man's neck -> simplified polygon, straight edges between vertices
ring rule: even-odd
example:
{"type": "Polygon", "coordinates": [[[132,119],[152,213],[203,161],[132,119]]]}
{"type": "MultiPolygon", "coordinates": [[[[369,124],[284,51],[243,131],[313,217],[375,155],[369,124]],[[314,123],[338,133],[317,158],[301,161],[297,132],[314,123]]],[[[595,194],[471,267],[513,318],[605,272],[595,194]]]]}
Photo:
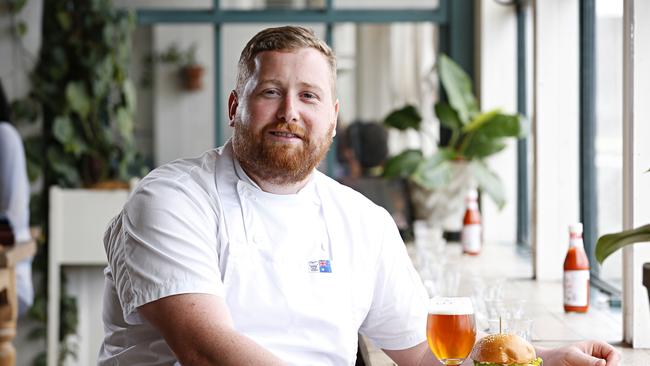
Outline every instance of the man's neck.
{"type": "Polygon", "coordinates": [[[242,168],[247,175],[252,180],[258,185],[260,189],[266,192],[276,194],[283,195],[290,194],[294,194],[298,193],[301,189],[305,187],[311,178],[311,174],[301,181],[294,183],[278,184],[264,180],[255,175],[248,171],[242,166],[242,168]]]}

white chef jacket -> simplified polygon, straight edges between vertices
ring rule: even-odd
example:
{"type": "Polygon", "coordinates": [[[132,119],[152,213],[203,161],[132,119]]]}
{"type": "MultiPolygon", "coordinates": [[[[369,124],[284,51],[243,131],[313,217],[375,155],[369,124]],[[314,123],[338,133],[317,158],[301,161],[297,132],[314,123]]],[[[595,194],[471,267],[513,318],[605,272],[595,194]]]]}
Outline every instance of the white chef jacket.
{"type": "MultiPolygon", "coordinates": [[[[20,243],[31,239],[29,228],[29,202],[30,188],[27,174],[24,148],[18,131],[9,123],[0,121],[0,217],[8,218],[14,232],[15,240],[20,243]]],[[[18,302],[19,314],[24,314],[33,302],[33,288],[31,272],[31,257],[18,263],[15,268],[16,274],[16,287],[18,302]]]]}
{"type": "MultiPolygon", "coordinates": [[[[327,238],[313,250],[299,251],[294,256],[285,250],[268,250],[282,241],[262,235],[262,222],[254,210],[254,184],[238,174],[230,143],[194,159],[178,160],[155,170],[140,183],[121,212],[112,222],[104,237],[109,265],[106,270],[106,286],[103,315],[106,333],[99,359],[99,365],[169,365],[175,362],[174,356],[158,332],[138,316],[137,307],[166,296],[183,293],[207,293],[223,297],[229,307],[235,328],[292,365],[354,365],[358,332],[367,335],[377,346],[387,349],[405,349],[425,341],[427,295],[409,259],[396,227],[389,214],[356,192],[315,171],[305,190],[313,189],[320,206],[327,238]]],[[[278,205],[282,204],[282,197],[277,195],[278,205]]]]}

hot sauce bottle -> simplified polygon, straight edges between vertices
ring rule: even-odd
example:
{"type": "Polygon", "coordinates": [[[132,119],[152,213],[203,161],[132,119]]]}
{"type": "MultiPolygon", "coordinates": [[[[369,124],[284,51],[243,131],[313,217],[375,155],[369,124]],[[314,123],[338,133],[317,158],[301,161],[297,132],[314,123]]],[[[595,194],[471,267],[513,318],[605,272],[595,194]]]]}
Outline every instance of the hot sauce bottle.
{"type": "Polygon", "coordinates": [[[582,313],[587,312],[589,305],[590,285],[589,281],[590,277],[590,268],[588,258],[585,252],[582,236],[583,228],[581,223],[576,223],[569,226],[570,239],[569,244],[569,248],[564,263],[564,278],[563,282],[564,292],[564,308],[565,312],[578,312],[582,313]]]}
{"type": "Polygon", "coordinates": [[[464,215],[463,226],[461,233],[461,242],[464,253],[472,255],[479,255],[482,245],[482,238],[481,217],[479,212],[477,198],[478,200],[478,194],[475,189],[471,189],[466,196],[466,210],[464,215]]]}

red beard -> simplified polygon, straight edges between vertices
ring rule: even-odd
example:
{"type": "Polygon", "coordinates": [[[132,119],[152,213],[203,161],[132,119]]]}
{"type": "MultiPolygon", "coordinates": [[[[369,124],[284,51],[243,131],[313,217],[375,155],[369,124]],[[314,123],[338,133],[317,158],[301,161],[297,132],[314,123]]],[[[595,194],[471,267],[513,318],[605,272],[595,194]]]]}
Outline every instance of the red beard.
{"type": "Polygon", "coordinates": [[[332,142],[332,134],[334,126],[331,126],[326,135],[320,138],[316,136],[310,136],[308,131],[302,127],[291,123],[279,122],[264,127],[257,135],[245,124],[236,119],[234,126],[234,135],[232,139],[234,154],[246,172],[262,180],[278,185],[296,183],[304,180],[320,162],[325,156],[332,142]],[[301,137],[302,143],[297,146],[295,144],[275,143],[268,139],[269,130],[279,130],[293,133],[301,137]]]}

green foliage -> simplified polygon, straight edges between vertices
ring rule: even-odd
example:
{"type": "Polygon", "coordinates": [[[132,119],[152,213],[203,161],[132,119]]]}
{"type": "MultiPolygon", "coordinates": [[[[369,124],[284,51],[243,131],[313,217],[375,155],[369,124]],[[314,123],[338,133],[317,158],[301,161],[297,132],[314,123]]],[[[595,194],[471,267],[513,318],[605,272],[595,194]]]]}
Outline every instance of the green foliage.
{"type": "Polygon", "coordinates": [[[602,264],[604,260],[616,251],[628,245],[640,242],[650,242],[650,223],[633,229],[626,230],[616,233],[607,234],[600,237],[597,241],[595,251],[595,255],[598,262],[602,264]]]}
{"type": "MultiPolygon", "coordinates": [[[[470,170],[480,188],[487,193],[500,208],[505,204],[505,196],[502,184],[497,174],[489,169],[483,160],[506,147],[506,139],[524,137],[527,131],[524,120],[518,115],[503,114],[499,109],[483,112],[478,109],[478,103],[473,93],[472,83],[466,73],[446,55],[441,55],[439,59],[438,73],[449,102],[438,102],[435,106],[435,113],[441,124],[451,130],[451,137],[447,146],[442,146],[433,156],[425,157],[420,150],[408,150],[388,160],[384,172],[384,177],[406,177],[426,189],[434,190],[448,184],[453,174],[451,167],[453,161],[463,161],[470,162],[470,170]]],[[[420,131],[422,119],[414,106],[409,105],[390,113],[384,121],[385,125],[403,130],[411,128],[420,131]]]]}
{"type": "MultiPolygon", "coordinates": [[[[49,189],[53,185],[71,188],[92,186],[97,183],[109,180],[128,181],[130,177],[145,174],[146,169],[135,149],[133,134],[133,124],[137,95],[129,76],[130,55],[132,45],[131,36],[136,22],[133,13],[115,9],[110,0],[48,0],[43,2],[42,44],[36,66],[31,76],[31,92],[25,99],[13,102],[15,123],[31,123],[41,119],[43,133],[24,139],[29,180],[42,182],[43,192],[31,199],[31,224],[42,226],[47,234],[49,189]]],[[[43,324],[29,336],[36,337],[45,334],[47,281],[47,241],[44,237],[34,262],[34,269],[43,276],[40,287],[36,289],[35,303],[29,313],[32,318],[43,324]]],[[[66,294],[64,283],[62,283],[60,341],[60,364],[67,357],[76,355],[76,346],[67,340],[76,330],[78,320],[75,298],[66,294]]],[[[14,8],[23,7],[26,0],[11,0],[14,8]]],[[[35,365],[44,364],[44,358],[40,356],[34,361],[35,365]]]]}
{"type": "MultiPolygon", "coordinates": [[[[607,234],[600,237],[597,241],[595,248],[595,256],[598,262],[602,265],[605,259],[618,250],[628,245],[641,242],[650,242],[650,224],[648,224],[632,229],[624,230],[620,232],[607,234]]],[[[645,173],[650,172],[649,168],[645,173]]]]}

